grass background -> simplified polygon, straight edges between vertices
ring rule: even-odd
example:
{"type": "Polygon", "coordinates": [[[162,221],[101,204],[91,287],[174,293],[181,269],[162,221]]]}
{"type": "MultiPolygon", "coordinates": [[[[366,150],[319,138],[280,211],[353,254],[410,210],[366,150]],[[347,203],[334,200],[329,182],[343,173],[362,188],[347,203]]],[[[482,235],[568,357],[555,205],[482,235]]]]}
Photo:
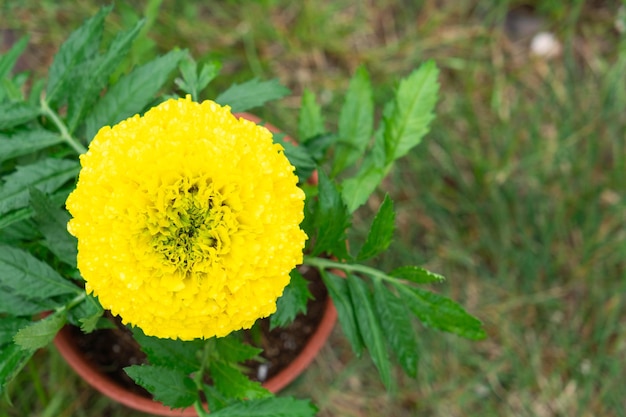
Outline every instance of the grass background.
{"type": "MultiPolygon", "coordinates": [[[[184,2],[165,1],[119,1],[108,21],[107,37],[146,14],[149,22],[132,52],[129,66],[176,46],[189,49],[201,62],[217,58],[223,61],[222,77],[204,93],[208,99],[233,82],[255,77],[276,78],[293,90],[293,95],[258,112],[295,137],[299,99],[305,87],[315,92],[325,111],[329,128],[335,125],[349,77],[361,63],[371,72],[378,105],[391,96],[394,83],[426,59],[434,58],[441,69],[441,94],[435,123],[424,144],[404,159],[385,181],[383,189],[396,200],[398,232],[389,255],[376,261],[380,267],[417,262],[449,278],[435,289],[454,298],[485,322],[490,338],[475,343],[419,327],[421,355],[419,377],[413,381],[397,371],[398,391],[386,393],[370,361],[353,358],[338,328],[310,370],[287,389],[285,393],[314,399],[322,417],[411,416],[626,416],[626,302],[626,32],[618,30],[620,1],[411,0],[193,1],[184,2]],[[562,52],[549,60],[529,53],[530,35],[515,31],[524,20],[531,29],[552,31],[562,43],[562,52]]],[[[9,390],[13,405],[0,401],[0,416],[144,416],[115,404],[88,388],[65,364],[54,349],[39,351],[9,390]]],[[[21,36],[29,33],[31,45],[20,69],[43,75],[59,45],[101,2],[6,0],[0,2],[1,51],[21,36]]],[[[367,220],[381,200],[381,193],[357,214],[367,220]]]]}

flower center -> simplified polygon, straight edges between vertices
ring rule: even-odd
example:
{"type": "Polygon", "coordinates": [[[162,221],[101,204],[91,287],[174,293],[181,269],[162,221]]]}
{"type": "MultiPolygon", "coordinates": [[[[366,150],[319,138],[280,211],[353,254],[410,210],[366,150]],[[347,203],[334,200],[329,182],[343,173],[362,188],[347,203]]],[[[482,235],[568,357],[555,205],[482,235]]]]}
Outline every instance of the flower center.
{"type": "Polygon", "coordinates": [[[152,249],[163,257],[163,261],[186,275],[193,271],[207,271],[219,255],[228,252],[232,233],[238,229],[235,215],[225,200],[225,196],[214,188],[210,179],[196,179],[182,178],[173,185],[161,188],[153,205],[148,211],[146,222],[146,230],[150,233],[152,249]]]}

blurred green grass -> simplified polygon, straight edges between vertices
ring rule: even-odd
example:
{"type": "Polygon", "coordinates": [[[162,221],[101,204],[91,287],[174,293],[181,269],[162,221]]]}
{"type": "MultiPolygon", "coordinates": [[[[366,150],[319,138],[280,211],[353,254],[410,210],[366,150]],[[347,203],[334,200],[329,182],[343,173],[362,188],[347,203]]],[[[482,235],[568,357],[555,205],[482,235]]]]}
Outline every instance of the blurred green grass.
{"type": "MultiPolygon", "coordinates": [[[[378,104],[390,96],[394,83],[423,60],[433,58],[441,68],[441,92],[436,121],[424,144],[407,157],[387,179],[383,188],[396,200],[398,232],[390,254],[377,262],[383,266],[418,262],[449,278],[435,289],[454,297],[485,322],[490,338],[476,343],[418,328],[422,353],[418,378],[414,381],[398,373],[398,391],[386,394],[369,361],[354,359],[338,329],[312,368],[286,391],[291,394],[315,399],[322,417],[417,416],[626,416],[626,388],[621,380],[626,372],[626,194],[626,35],[615,29],[619,1],[527,1],[543,28],[554,33],[563,44],[562,54],[550,60],[529,54],[529,38],[515,39],[505,30],[517,1],[346,1],[232,0],[205,2],[118,1],[109,22],[107,37],[147,13],[149,26],[127,65],[177,46],[187,48],[200,60],[223,59],[222,79],[204,94],[208,99],[230,83],[254,77],[278,78],[294,92],[292,97],[263,109],[260,114],[292,135],[297,131],[297,107],[304,88],[314,91],[325,108],[329,127],[334,126],[348,78],[360,63],[371,71],[378,104]]],[[[114,404],[85,386],[52,350],[40,352],[10,389],[13,406],[0,402],[0,416],[143,416],[114,404]]],[[[67,34],[105,2],[6,1],[0,4],[0,30],[6,43],[26,33],[31,35],[31,50],[21,65],[41,75],[67,34]]],[[[380,194],[358,213],[364,224],[378,205],[380,194]]]]}

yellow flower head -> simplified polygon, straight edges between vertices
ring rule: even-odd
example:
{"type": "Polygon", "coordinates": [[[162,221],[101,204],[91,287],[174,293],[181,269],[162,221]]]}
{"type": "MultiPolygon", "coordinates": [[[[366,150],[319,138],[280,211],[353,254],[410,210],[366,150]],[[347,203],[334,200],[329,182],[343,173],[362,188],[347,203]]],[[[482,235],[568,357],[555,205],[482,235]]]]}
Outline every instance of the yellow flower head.
{"type": "Polygon", "coordinates": [[[87,291],[97,296],[104,307],[121,316],[124,322],[138,326],[148,335],[186,340],[202,337],[224,336],[235,330],[251,327],[257,319],[272,314],[294,267],[301,262],[306,236],[299,226],[303,218],[304,193],[297,185],[297,178],[280,145],[273,143],[271,134],[266,128],[232,115],[230,109],[209,101],[197,103],[188,99],[171,99],[151,109],[142,117],[136,115],[112,127],[105,127],[100,130],[81,159],[82,168],[76,189],[67,199],[67,206],[73,217],[68,226],[70,233],[78,238],[78,266],[86,282],[87,291]]]}

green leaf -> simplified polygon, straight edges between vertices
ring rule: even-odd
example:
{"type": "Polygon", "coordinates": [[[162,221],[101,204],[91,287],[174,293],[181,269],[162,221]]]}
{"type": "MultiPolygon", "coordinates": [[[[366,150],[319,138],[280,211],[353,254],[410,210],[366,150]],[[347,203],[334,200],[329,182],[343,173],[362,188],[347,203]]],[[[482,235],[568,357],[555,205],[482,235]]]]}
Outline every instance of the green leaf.
{"type": "Polygon", "coordinates": [[[62,261],[71,266],[76,268],[77,248],[77,240],[74,236],[70,235],[67,229],[67,224],[70,219],[69,213],[53,203],[50,197],[39,190],[35,188],[30,188],[30,201],[35,213],[35,220],[39,227],[39,229],[45,239],[45,246],[62,261]]]}
{"type": "Polygon", "coordinates": [[[90,141],[100,128],[107,125],[113,125],[144,110],[168,79],[180,60],[185,56],[186,52],[178,50],[174,50],[141,66],[136,68],[128,74],[120,78],[95,105],[92,111],[85,119],[87,137],[90,141]]]}
{"type": "Polygon", "coordinates": [[[190,56],[180,62],[179,67],[183,79],[177,78],[175,81],[178,86],[185,92],[191,94],[193,101],[198,101],[200,92],[205,89],[208,84],[218,75],[221,65],[218,61],[213,61],[203,65],[199,73],[198,70],[196,61],[190,56]]]}
{"type": "Polygon", "coordinates": [[[315,94],[305,88],[302,99],[298,122],[298,135],[300,143],[305,143],[309,140],[324,133],[325,132],[324,121],[320,107],[316,102],[315,94]]]}
{"type": "Polygon", "coordinates": [[[48,83],[46,91],[46,100],[50,103],[57,103],[72,92],[70,87],[74,75],[76,67],[89,60],[96,54],[99,47],[102,35],[104,19],[112,9],[112,6],[102,8],[96,15],[89,19],[79,28],[73,32],[59,49],[48,72],[48,83]]]}
{"type": "Polygon", "coordinates": [[[266,398],[239,402],[221,409],[219,411],[210,413],[211,417],[305,417],[314,417],[317,412],[316,407],[307,400],[300,400],[289,397],[271,397],[266,398]]]}
{"type": "Polygon", "coordinates": [[[415,378],[417,374],[418,361],[419,357],[416,337],[408,309],[404,305],[403,300],[397,297],[379,280],[374,280],[374,303],[384,332],[385,338],[391,347],[397,358],[399,363],[408,375],[415,378]]]}
{"type": "Polygon", "coordinates": [[[382,381],[386,388],[390,389],[392,385],[391,365],[388,351],[385,344],[385,339],[381,326],[369,289],[364,281],[355,275],[347,274],[347,280],[350,296],[355,312],[357,325],[363,341],[369,352],[374,364],[378,370],[382,381]]]}
{"type": "Polygon", "coordinates": [[[23,53],[26,48],[28,44],[28,36],[24,36],[12,46],[10,50],[4,54],[0,55],[0,80],[8,77],[21,54],[23,53]]]}
{"type": "Polygon", "coordinates": [[[230,105],[232,113],[242,112],[260,106],[269,101],[281,98],[289,94],[290,90],[281,84],[276,78],[268,81],[260,81],[256,78],[240,84],[234,84],[216,98],[214,101],[221,105],[230,105]]]}
{"type": "Polygon", "coordinates": [[[256,359],[263,350],[247,344],[237,339],[234,334],[226,337],[214,339],[215,344],[215,348],[218,354],[218,357],[228,362],[239,363],[249,360],[256,359]]]}
{"type": "Polygon", "coordinates": [[[12,290],[7,287],[0,285],[0,314],[3,313],[19,316],[29,316],[61,307],[64,303],[51,298],[35,299],[30,299],[26,296],[17,294],[12,290]]]}
{"type": "Polygon", "coordinates": [[[20,249],[11,247],[6,245],[0,245],[0,287],[5,286],[15,293],[23,296],[30,300],[43,299],[62,294],[78,294],[82,290],[69,281],[65,279],[47,264],[37,259],[29,253],[20,249]]]}
{"type": "Polygon", "coordinates": [[[68,322],[76,326],[80,326],[82,331],[85,333],[89,333],[97,328],[104,311],[100,304],[94,296],[87,294],[82,301],[68,310],[68,322]]]}
{"type": "Polygon", "coordinates": [[[152,393],[155,399],[172,408],[182,408],[190,406],[197,400],[197,393],[195,385],[192,379],[187,376],[183,371],[164,367],[147,365],[134,365],[129,367],[124,368],[125,372],[138,384],[152,393]]]}
{"type": "Polygon", "coordinates": [[[430,123],[434,117],[434,108],[437,100],[438,86],[437,80],[438,70],[434,61],[428,61],[400,82],[395,98],[394,106],[390,116],[385,119],[385,129],[384,134],[385,140],[386,162],[390,163],[406,154],[410,149],[419,144],[423,136],[428,132],[430,123]]]}
{"type": "Polygon", "coordinates": [[[106,85],[110,77],[128,53],[133,41],[139,33],[141,28],[144,24],[144,20],[139,20],[134,27],[125,32],[120,32],[111,43],[105,54],[99,55],[81,66],[81,70],[73,80],[75,87],[78,91],[68,97],[67,118],[67,124],[69,132],[73,132],[84,114],[85,110],[93,106],[98,97],[100,92],[106,85]]]}
{"type": "MultiPolygon", "coordinates": [[[[15,226],[31,218],[34,213],[33,207],[28,206],[10,212],[1,216],[0,217],[0,229],[5,229],[6,234],[6,228],[15,226]]],[[[66,201],[69,191],[65,190],[62,190],[51,195],[51,199],[54,204],[62,205],[66,201]]],[[[4,236],[0,233],[0,242],[4,236]]]]}
{"type": "Polygon", "coordinates": [[[325,284],[337,310],[338,318],[344,333],[351,345],[354,352],[357,357],[361,357],[363,348],[363,341],[357,326],[357,320],[354,307],[350,296],[347,282],[346,280],[326,271],[320,271],[325,284]]]}
{"type": "Polygon", "coordinates": [[[132,330],[135,338],[140,345],[142,350],[147,356],[150,363],[157,366],[180,370],[187,374],[194,372],[201,368],[201,364],[198,357],[198,352],[202,350],[205,342],[200,340],[186,341],[159,338],[150,336],[146,336],[140,328],[134,327],[132,330]]]}
{"type": "Polygon", "coordinates": [[[5,184],[0,188],[0,214],[6,213],[12,210],[22,208],[28,205],[29,199],[29,188],[35,188],[47,193],[51,193],[57,189],[70,179],[76,176],[80,169],[80,164],[76,161],[49,158],[49,159],[40,160],[30,165],[17,167],[16,171],[8,176],[4,177],[5,184]]]}
{"type": "Polygon", "coordinates": [[[285,155],[289,161],[296,169],[296,173],[301,183],[305,182],[312,174],[316,167],[315,162],[305,147],[295,145],[292,143],[284,140],[284,135],[274,134],[274,142],[279,143],[283,146],[285,155]]]}
{"type": "Polygon", "coordinates": [[[350,82],[344,103],[340,112],[338,129],[339,137],[334,154],[333,165],[333,176],[352,165],[362,157],[373,133],[374,111],[374,106],[372,90],[368,72],[364,67],[359,67],[350,82]]]}
{"type": "Polygon", "coordinates": [[[457,334],[467,338],[477,340],[484,339],[486,335],[481,322],[476,318],[467,313],[460,305],[448,298],[434,293],[419,289],[410,287],[398,283],[394,285],[400,293],[409,309],[427,326],[440,330],[457,334]]]}
{"type": "Polygon", "coordinates": [[[398,278],[405,279],[405,280],[420,284],[424,284],[436,282],[441,282],[445,281],[445,277],[427,270],[423,268],[415,266],[404,266],[395,269],[391,271],[388,275],[398,278]]]}
{"type": "Polygon", "coordinates": [[[212,361],[209,366],[209,370],[213,380],[214,385],[218,391],[228,398],[249,399],[254,399],[263,398],[273,395],[269,391],[262,386],[259,382],[250,380],[248,376],[244,375],[240,370],[222,361],[212,361]]]}
{"type": "Polygon", "coordinates": [[[15,344],[11,344],[0,348],[0,394],[4,393],[8,384],[22,369],[35,352],[32,350],[24,350],[15,344]]]}
{"type": "Polygon", "coordinates": [[[366,240],[357,257],[358,260],[363,260],[371,258],[385,251],[391,243],[395,228],[394,224],[395,218],[393,203],[389,196],[386,195],[373,221],[367,236],[366,240]]]}
{"type": "Polygon", "coordinates": [[[0,130],[7,129],[24,123],[34,119],[41,114],[40,108],[25,102],[6,102],[4,103],[0,103],[0,130]]]}
{"type": "Polygon", "coordinates": [[[26,326],[32,322],[27,319],[18,317],[10,316],[6,317],[0,317],[0,348],[7,344],[12,344],[14,335],[22,328],[26,326]]]}
{"type": "Polygon", "coordinates": [[[291,324],[299,313],[305,313],[307,308],[307,301],[314,298],[308,288],[308,281],[295,269],[290,272],[291,279],[289,285],[284,290],[283,294],[277,301],[277,307],[276,311],[270,318],[270,329],[291,324]]]}
{"type": "Polygon", "coordinates": [[[318,171],[319,185],[319,189],[317,214],[315,220],[315,224],[317,231],[317,236],[313,252],[313,256],[323,253],[328,253],[333,255],[340,259],[344,259],[348,258],[348,254],[346,246],[346,230],[351,224],[351,218],[339,192],[333,182],[321,170],[318,171]]]}
{"type": "Polygon", "coordinates": [[[14,338],[15,343],[19,345],[22,349],[31,350],[35,350],[47,346],[52,342],[56,335],[66,322],[66,317],[65,310],[54,313],[30,325],[19,330],[14,338]]]}
{"type": "Polygon", "coordinates": [[[45,130],[33,130],[24,132],[17,133],[10,137],[0,135],[0,163],[6,160],[19,156],[30,154],[40,150],[63,142],[63,138],[58,134],[45,130]]]}

